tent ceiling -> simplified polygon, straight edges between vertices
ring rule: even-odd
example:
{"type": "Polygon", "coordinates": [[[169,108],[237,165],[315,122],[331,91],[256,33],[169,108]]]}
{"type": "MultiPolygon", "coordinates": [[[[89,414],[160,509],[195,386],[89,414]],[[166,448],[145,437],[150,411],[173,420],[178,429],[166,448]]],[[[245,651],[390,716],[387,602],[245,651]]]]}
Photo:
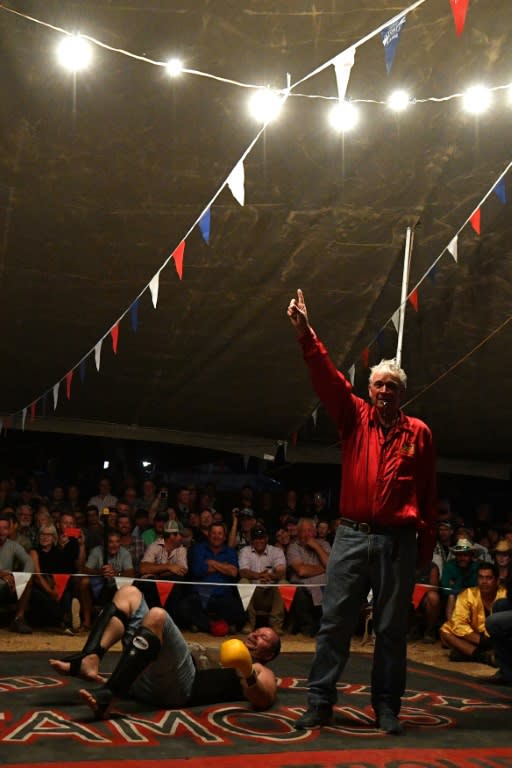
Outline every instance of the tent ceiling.
{"type": "MultiPolygon", "coordinates": [[[[291,96],[279,121],[270,126],[245,160],[245,206],[241,208],[225,188],[211,207],[211,243],[206,246],[196,227],[187,238],[183,281],[179,281],[172,262],[161,272],[158,305],[154,310],[147,289],[140,298],[138,331],[131,331],[129,315],[121,321],[117,356],[105,338],[99,375],[90,354],[83,385],[76,370],[69,402],[62,382],[56,413],[48,396],[46,413],[26,428],[176,441],[265,455],[299,429],[299,441],[291,456],[328,459],[337,456],[336,435],[321,412],[315,430],[310,417],[316,402],[284,311],[297,286],[303,287],[313,323],[342,371],[356,363],[356,389],[364,394],[366,375],[358,356],[369,345],[370,364],[395,353],[396,335],[388,321],[399,303],[405,228],[416,225],[410,285],[417,284],[511,160],[511,110],[498,90],[493,111],[478,120],[461,112],[460,100],[416,104],[399,118],[378,104],[361,104],[361,126],[343,140],[326,125],[329,101],[291,96]]],[[[74,79],[54,63],[57,32],[4,11],[0,15],[2,49],[0,173],[1,378],[0,409],[5,415],[19,410],[53,387],[100,339],[146,285],[217,192],[258,131],[246,110],[248,90],[191,74],[170,82],[162,69],[95,46],[93,68],[74,79]]],[[[407,310],[403,362],[410,379],[408,411],[431,424],[441,457],[509,464],[512,384],[510,307],[512,269],[510,208],[492,194],[483,206],[480,238],[467,225],[460,234],[458,264],[446,252],[419,289],[419,311],[407,310]]],[[[153,3],[26,0],[10,7],[66,29],[77,29],[116,47],[162,61],[178,52],[188,67],[243,82],[286,86],[286,72],[294,83],[407,6],[382,0],[240,0],[163,0],[153,3]]],[[[507,0],[471,1],[463,36],[457,38],[448,0],[429,0],[408,16],[389,77],[379,36],[358,49],[349,86],[349,97],[382,100],[393,87],[405,86],[418,98],[455,94],[477,80],[496,86],[510,81],[512,8],[507,0]]],[[[301,94],[337,95],[332,66],[297,89],[301,94]]]]}

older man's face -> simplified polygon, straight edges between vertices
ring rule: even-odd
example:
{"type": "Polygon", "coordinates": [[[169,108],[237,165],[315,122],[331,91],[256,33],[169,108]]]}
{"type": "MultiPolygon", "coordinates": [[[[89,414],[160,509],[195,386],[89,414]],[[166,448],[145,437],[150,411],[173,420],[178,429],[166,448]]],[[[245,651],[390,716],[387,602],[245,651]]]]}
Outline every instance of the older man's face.
{"type": "Polygon", "coordinates": [[[388,412],[396,412],[400,406],[402,391],[400,380],[388,373],[379,373],[378,371],[372,374],[371,380],[369,386],[369,394],[371,403],[379,409],[385,410],[388,412]]]}

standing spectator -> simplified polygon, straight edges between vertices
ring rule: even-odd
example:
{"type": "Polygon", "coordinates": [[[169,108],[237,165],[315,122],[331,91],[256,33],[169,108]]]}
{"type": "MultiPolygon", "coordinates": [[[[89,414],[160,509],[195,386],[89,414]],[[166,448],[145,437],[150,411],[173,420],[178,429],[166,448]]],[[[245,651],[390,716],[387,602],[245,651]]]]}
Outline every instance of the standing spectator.
{"type": "Polygon", "coordinates": [[[452,546],[453,528],[450,522],[446,521],[438,521],[438,534],[436,543],[434,549],[432,559],[438,569],[440,578],[442,577],[444,566],[449,558],[450,552],[450,547],[452,546]]]}
{"type": "Polygon", "coordinates": [[[296,589],[290,611],[290,621],[293,633],[300,633],[314,638],[318,631],[322,612],[323,591],[319,585],[325,584],[325,575],[331,548],[327,541],[318,540],[316,536],[316,527],[312,518],[300,518],[298,525],[298,536],[297,541],[290,544],[286,554],[286,558],[290,576],[290,582],[294,584],[311,585],[307,588],[296,589]]]}
{"type": "Polygon", "coordinates": [[[284,628],[285,610],[282,598],[278,589],[269,587],[285,580],[286,572],[286,560],[282,550],[268,543],[268,534],[264,528],[257,526],[252,529],[251,536],[251,544],[242,548],[239,555],[240,580],[259,585],[268,585],[264,587],[257,587],[252,596],[247,609],[248,620],[243,629],[243,634],[248,634],[256,629],[257,615],[265,614],[265,625],[269,616],[268,624],[279,635],[284,634],[284,628]]]}
{"type": "Polygon", "coordinates": [[[417,550],[421,566],[430,562],[435,539],[436,489],[435,463],[431,432],[424,423],[403,413],[400,404],[407,382],[406,373],[393,361],[383,361],[371,369],[369,384],[370,404],[353,394],[351,384],[336,368],[309,323],[302,291],[298,290],[288,309],[288,316],[297,333],[316,391],[337,427],[343,447],[343,468],[340,504],[342,522],[337,531],[329,563],[323,606],[323,616],[309,681],[308,709],[295,726],[301,730],[330,723],[336,696],[336,685],[350,652],[350,642],[369,588],[373,590],[373,624],[376,637],[372,673],[372,703],[378,727],[386,733],[398,734],[403,730],[398,718],[406,680],[407,619],[415,578],[417,550]]]}
{"type": "Polygon", "coordinates": [[[12,571],[21,571],[32,574],[34,570],[33,560],[20,544],[9,539],[10,521],[5,515],[0,514],[0,605],[5,606],[10,605],[15,608],[15,617],[10,627],[10,631],[22,634],[31,634],[32,630],[25,620],[25,613],[29,604],[31,589],[32,584],[28,583],[21,597],[17,599],[16,586],[12,571]]]}
{"type": "Polygon", "coordinates": [[[476,661],[487,664],[492,663],[492,642],[486,628],[485,622],[486,616],[490,614],[495,600],[506,597],[506,592],[504,587],[498,585],[497,571],[496,566],[482,561],[477,568],[477,586],[468,588],[458,595],[452,615],[449,621],[445,622],[440,629],[440,635],[444,646],[450,648],[449,657],[451,661],[476,661]]]}
{"type": "Polygon", "coordinates": [[[103,477],[99,480],[98,487],[98,494],[90,498],[87,507],[95,506],[101,514],[105,508],[115,507],[118,499],[111,492],[111,483],[108,477],[103,477]]]}

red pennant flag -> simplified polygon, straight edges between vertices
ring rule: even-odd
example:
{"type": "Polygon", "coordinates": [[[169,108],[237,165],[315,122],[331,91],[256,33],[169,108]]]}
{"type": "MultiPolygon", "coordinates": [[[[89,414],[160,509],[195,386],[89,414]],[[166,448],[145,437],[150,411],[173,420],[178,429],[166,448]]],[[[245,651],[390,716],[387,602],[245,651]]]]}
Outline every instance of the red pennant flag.
{"type": "Polygon", "coordinates": [[[36,401],[35,401],[31,404],[30,409],[30,419],[32,423],[35,421],[36,411],[36,401]]]}
{"type": "Polygon", "coordinates": [[[117,354],[118,341],[119,333],[119,326],[117,322],[116,325],[111,328],[112,345],[114,354],[117,354]]]}
{"type": "Polygon", "coordinates": [[[422,600],[426,593],[432,589],[431,585],[416,584],[413,591],[412,600],[415,609],[417,610],[422,600]]]}
{"type": "Polygon", "coordinates": [[[296,591],[297,587],[289,585],[278,585],[278,589],[282,599],[286,611],[289,611],[296,591]]]}
{"type": "Polygon", "coordinates": [[[481,230],[480,228],[481,220],[480,209],[477,209],[474,214],[470,217],[470,223],[473,229],[476,233],[476,234],[480,235],[481,230]]]}
{"type": "Polygon", "coordinates": [[[412,306],[417,313],[418,311],[418,296],[417,289],[414,289],[408,298],[412,306]]]}
{"type": "Polygon", "coordinates": [[[53,574],[53,577],[57,590],[58,599],[60,600],[65,590],[70,577],[70,574],[53,574]]]}
{"type": "Polygon", "coordinates": [[[369,351],[368,347],[367,347],[362,350],[361,355],[361,360],[365,368],[369,368],[369,351]]]}
{"type": "Polygon", "coordinates": [[[66,395],[68,400],[70,400],[71,392],[71,385],[74,373],[74,370],[72,370],[67,373],[65,378],[66,382],[66,395]]]}
{"type": "Polygon", "coordinates": [[[155,581],[156,585],[162,607],[164,607],[167,600],[174,586],[174,582],[166,581],[155,581]]]}
{"type": "Polygon", "coordinates": [[[469,4],[469,0],[450,0],[450,3],[455,23],[456,33],[458,37],[462,34],[465,24],[466,16],[469,4]]]}
{"type": "Polygon", "coordinates": [[[183,264],[185,245],[185,241],[182,241],[177,248],[173,252],[171,257],[174,259],[175,263],[176,270],[180,280],[182,280],[183,274],[183,264]]]}

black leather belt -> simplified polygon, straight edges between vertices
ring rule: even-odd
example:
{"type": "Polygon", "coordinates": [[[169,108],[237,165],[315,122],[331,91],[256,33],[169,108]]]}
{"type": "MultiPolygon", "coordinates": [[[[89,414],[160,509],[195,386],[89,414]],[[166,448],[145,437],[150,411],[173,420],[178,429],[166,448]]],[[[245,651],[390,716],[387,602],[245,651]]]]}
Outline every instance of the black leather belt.
{"type": "Polygon", "coordinates": [[[344,517],[340,517],[341,524],[342,524],[354,530],[367,534],[390,535],[396,534],[400,527],[401,526],[384,526],[376,524],[364,522],[360,522],[344,517]]]}

